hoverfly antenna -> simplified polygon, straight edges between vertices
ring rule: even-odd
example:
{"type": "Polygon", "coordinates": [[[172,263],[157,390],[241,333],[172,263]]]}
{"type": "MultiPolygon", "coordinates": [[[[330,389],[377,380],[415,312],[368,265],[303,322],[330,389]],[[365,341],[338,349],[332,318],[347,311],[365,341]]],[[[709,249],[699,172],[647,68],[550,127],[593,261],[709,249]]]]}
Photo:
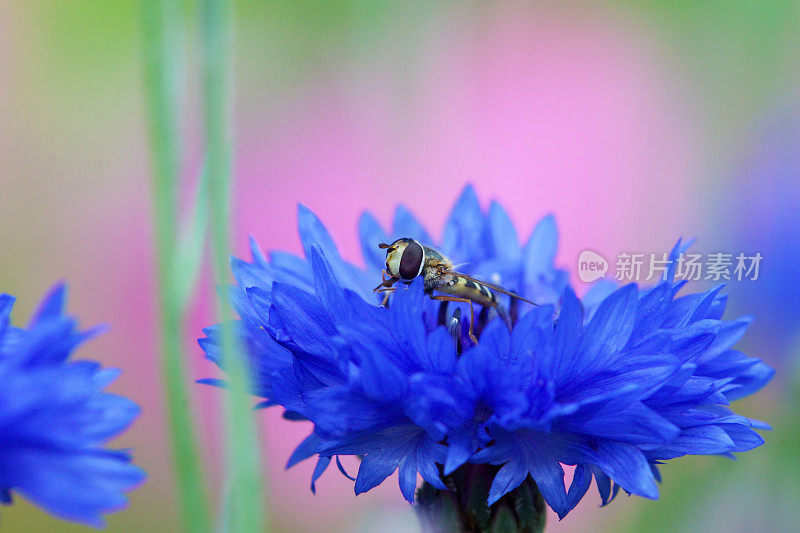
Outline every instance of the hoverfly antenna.
{"type": "Polygon", "coordinates": [[[382,249],[386,249],[389,248],[390,245],[382,242],[378,244],[378,248],[382,249]]]}

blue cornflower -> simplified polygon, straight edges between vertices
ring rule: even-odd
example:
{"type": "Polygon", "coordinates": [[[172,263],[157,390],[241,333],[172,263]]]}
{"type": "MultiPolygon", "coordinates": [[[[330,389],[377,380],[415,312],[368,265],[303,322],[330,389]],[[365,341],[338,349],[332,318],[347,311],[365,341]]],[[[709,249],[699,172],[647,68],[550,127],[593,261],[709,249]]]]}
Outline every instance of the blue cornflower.
{"type": "MultiPolygon", "coordinates": [[[[526,246],[521,248],[507,216],[496,203],[484,214],[471,188],[466,189],[447,223],[440,249],[457,263],[467,260],[471,273],[502,284],[541,304],[526,311],[510,330],[501,319],[490,319],[479,327],[477,346],[466,338],[464,320],[438,312],[440,304],[425,296],[420,279],[393,292],[387,309],[372,292],[383,263],[375,244],[393,240],[381,232],[370,215],[363,216],[361,226],[367,270],[344,261],[321,223],[305,207],[300,209],[300,231],[306,258],[273,252],[268,261],[252,242],[253,262],[232,260],[237,284],[230,293],[240,318],[236,325],[253,371],[253,391],[268,405],[282,405],[287,419],[312,421],[314,430],[289,459],[289,466],[309,457],[319,456],[311,485],[339,454],[363,457],[355,481],[356,494],[373,488],[398,469],[403,497],[413,503],[418,473],[434,493],[458,486],[459,472],[483,464],[492,477],[483,500],[491,506],[531,478],[548,504],[562,517],[579,502],[594,477],[604,505],[621,489],[650,498],[657,498],[658,463],[686,454],[725,454],[748,450],[764,442],[754,430],[765,426],[730,411],[729,402],[758,390],[773,376],[770,367],[731,348],[749,325],[749,319],[722,321],[726,299],[717,288],[706,293],[677,296],[684,283],[675,283],[673,273],[653,288],[625,285],[585,309],[562,273],[553,267],[557,236],[551,216],[540,222],[526,246]],[[572,484],[565,487],[563,465],[576,465],[572,484]]],[[[427,243],[434,242],[402,207],[395,218],[394,237],[409,236],[427,243]]],[[[208,357],[220,364],[218,331],[215,325],[200,342],[208,357]]],[[[677,244],[673,258],[685,247],[677,244]]]]}
{"type": "Polygon", "coordinates": [[[124,451],[105,448],[104,443],[126,429],[138,415],[140,409],[127,398],[103,392],[104,388],[120,374],[117,369],[103,369],[96,361],[69,361],[72,350],[102,330],[77,331],[75,320],[63,315],[66,293],[64,285],[57,285],[43,301],[27,328],[10,326],[10,314],[15,298],[6,294],[0,295],[0,502],[7,504],[12,502],[11,491],[17,491],[55,516],[97,527],[105,525],[101,514],[119,510],[128,504],[123,492],[132,489],[144,480],[144,471],[130,463],[130,455],[124,451]]]}

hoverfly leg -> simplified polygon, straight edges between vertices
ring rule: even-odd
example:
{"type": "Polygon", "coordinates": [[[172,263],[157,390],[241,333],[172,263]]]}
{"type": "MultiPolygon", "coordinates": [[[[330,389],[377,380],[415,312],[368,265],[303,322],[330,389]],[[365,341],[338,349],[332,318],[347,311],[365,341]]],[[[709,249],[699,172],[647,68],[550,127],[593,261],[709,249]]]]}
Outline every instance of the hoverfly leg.
{"type": "Polygon", "coordinates": [[[470,315],[469,336],[473,343],[477,345],[478,341],[477,337],[474,334],[474,328],[475,318],[473,304],[472,300],[468,300],[469,305],[470,309],[470,315]]]}
{"type": "Polygon", "coordinates": [[[375,292],[380,292],[384,288],[391,287],[397,280],[397,278],[389,277],[388,279],[386,270],[382,270],[381,274],[382,278],[382,282],[372,291],[375,292]]]}
{"type": "Polygon", "coordinates": [[[460,303],[468,303],[470,308],[470,315],[469,336],[473,343],[476,344],[478,343],[478,339],[474,334],[474,311],[473,304],[472,300],[466,298],[462,298],[446,295],[437,295],[432,297],[432,299],[439,301],[455,302],[460,303]]]}
{"type": "Polygon", "coordinates": [[[385,270],[381,271],[382,278],[382,282],[372,291],[377,293],[380,292],[384,292],[386,293],[381,304],[381,306],[387,307],[389,296],[391,292],[395,290],[393,286],[398,280],[398,278],[391,277],[387,278],[387,274],[385,270]]]}
{"type": "Polygon", "coordinates": [[[389,308],[388,307],[388,302],[390,294],[396,289],[393,287],[389,288],[382,289],[381,293],[382,292],[386,292],[383,299],[381,303],[381,306],[389,308]]]}

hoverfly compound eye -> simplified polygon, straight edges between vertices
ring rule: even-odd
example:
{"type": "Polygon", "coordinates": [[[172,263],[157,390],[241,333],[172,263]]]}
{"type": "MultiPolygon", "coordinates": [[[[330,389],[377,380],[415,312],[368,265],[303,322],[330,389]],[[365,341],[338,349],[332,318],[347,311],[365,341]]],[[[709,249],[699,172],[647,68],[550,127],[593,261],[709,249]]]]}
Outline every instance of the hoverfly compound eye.
{"type": "Polygon", "coordinates": [[[424,252],[422,246],[414,240],[410,240],[405,247],[400,260],[399,271],[400,277],[405,280],[411,280],[419,276],[422,270],[424,256],[424,252]]]}

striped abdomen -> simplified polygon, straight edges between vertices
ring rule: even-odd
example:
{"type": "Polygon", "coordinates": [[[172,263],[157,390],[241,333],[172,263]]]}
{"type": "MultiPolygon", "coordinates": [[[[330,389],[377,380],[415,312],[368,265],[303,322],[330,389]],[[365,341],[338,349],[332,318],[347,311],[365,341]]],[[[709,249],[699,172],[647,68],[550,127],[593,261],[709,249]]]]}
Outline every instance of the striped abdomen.
{"type": "Polygon", "coordinates": [[[451,280],[436,287],[437,291],[454,296],[465,298],[485,307],[489,307],[498,308],[498,303],[497,298],[489,289],[484,286],[469,280],[454,276],[451,280]]]}

